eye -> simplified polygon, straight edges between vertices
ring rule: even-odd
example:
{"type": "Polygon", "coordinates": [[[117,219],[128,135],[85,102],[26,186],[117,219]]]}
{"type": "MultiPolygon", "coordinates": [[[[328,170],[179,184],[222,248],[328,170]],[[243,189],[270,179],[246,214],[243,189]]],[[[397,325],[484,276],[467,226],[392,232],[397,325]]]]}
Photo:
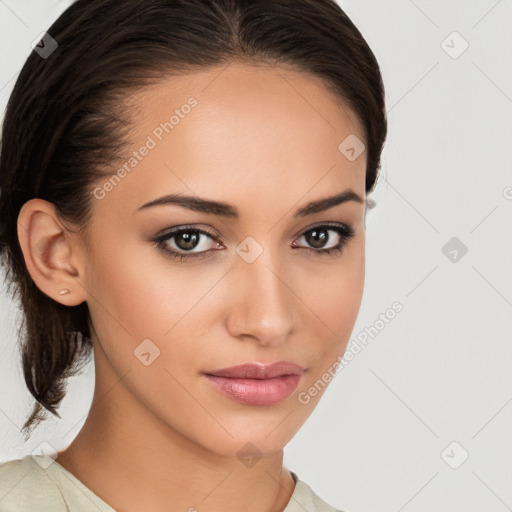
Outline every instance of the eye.
{"type": "MultiPolygon", "coordinates": [[[[325,224],[308,229],[299,240],[304,239],[308,245],[312,246],[312,249],[306,247],[306,249],[320,255],[327,255],[337,251],[341,253],[347,242],[354,236],[355,232],[351,226],[344,224],[325,224]],[[329,234],[329,232],[335,232],[334,236],[329,234]]],[[[293,246],[297,247],[296,243],[294,242],[293,246]]]]}
{"type": "MultiPolygon", "coordinates": [[[[173,258],[183,260],[190,258],[197,258],[208,257],[213,254],[212,247],[208,247],[208,239],[215,240],[215,235],[201,229],[188,226],[184,226],[171,231],[152,240],[158,247],[162,251],[173,258]],[[190,252],[195,249],[199,249],[195,252],[190,252]]],[[[222,244],[216,243],[215,246],[217,247],[222,244]]]]}
{"type": "MultiPolygon", "coordinates": [[[[175,259],[183,261],[189,258],[205,258],[213,256],[214,251],[223,247],[215,235],[204,230],[190,226],[183,226],[156,237],[150,240],[165,254],[175,259]]],[[[308,229],[298,240],[303,240],[311,247],[300,247],[294,240],[292,247],[304,249],[318,255],[324,255],[331,254],[337,251],[341,253],[348,240],[354,236],[355,232],[351,226],[344,224],[325,224],[308,229]]]]}

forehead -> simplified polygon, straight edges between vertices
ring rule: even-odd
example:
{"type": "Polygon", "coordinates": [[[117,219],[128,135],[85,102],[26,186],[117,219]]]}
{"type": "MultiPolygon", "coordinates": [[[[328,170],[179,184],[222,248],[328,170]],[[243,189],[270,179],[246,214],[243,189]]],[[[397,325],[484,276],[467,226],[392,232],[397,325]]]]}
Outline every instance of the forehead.
{"type": "Polygon", "coordinates": [[[231,126],[238,128],[244,123],[248,131],[247,121],[253,121],[269,129],[274,125],[282,137],[287,132],[298,137],[303,136],[312,140],[316,139],[313,130],[321,129],[322,135],[329,130],[342,135],[347,131],[358,135],[363,140],[363,131],[357,115],[351,110],[346,101],[337,94],[319,77],[310,73],[269,65],[251,65],[231,62],[231,63],[168,78],[155,85],[144,87],[130,97],[126,106],[133,126],[138,128],[141,136],[147,132],[154,121],[168,120],[175,110],[180,110],[188,99],[193,98],[197,100],[199,108],[194,108],[194,118],[202,123],[217,123],[219,128],[231,126]],[[297,120],[304,121],[301,125],[293,125],[297,120]]]}
{"type": "Polygon", "coordinates": [[[165,193],[180,192],[225,200],[237,204],[249,197],[253,205],[256,196],[261,198],[261,204],[293,204],[310,191],[317,198],[349,187],[364,195],[366,155],[350,162],[338,148],[348,136],[355,136],[362,141],[364,137],[358,118],[342,100],[313,75],[273,66],[253,66],[231,63],[226,65],[168,78],[158,84],[145,87],[130,97],[126,104],[126,114],[130,122],[130,144],[124,160],[111,169],[114,173],[124,164],[127,171],[108,194],[106,203],[113,205],[120,200],[126,207],[139,205],[165,193]]]}

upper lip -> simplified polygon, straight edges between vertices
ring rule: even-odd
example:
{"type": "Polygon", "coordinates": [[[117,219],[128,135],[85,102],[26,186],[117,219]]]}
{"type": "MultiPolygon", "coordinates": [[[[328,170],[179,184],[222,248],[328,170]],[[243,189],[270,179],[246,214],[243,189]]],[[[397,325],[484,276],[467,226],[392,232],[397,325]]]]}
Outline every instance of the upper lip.
{"type": "Polygon", "coordinates": [[[207,372],[207,375],[219,376],[233,378],[266,379],[287,375],[301,375],[305,370],[301,367],[293,363],[285,361],[279,361],[271,364],[251,363],[245,363],[216,370],[207,372]]]}

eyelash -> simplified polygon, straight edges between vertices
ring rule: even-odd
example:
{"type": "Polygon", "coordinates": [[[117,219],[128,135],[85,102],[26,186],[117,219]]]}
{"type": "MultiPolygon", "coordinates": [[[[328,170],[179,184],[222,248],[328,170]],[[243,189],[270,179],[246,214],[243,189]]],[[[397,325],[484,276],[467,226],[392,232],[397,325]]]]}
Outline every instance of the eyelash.
{"type": "MultiPolygon", "coordinates": [[[[184,261],[190,258],[206,258],[212,256],[215,249],[204,251],[197,253],[182,253],[168,248],[165,243],[169,240],[183,233],[187,233],[192,232],[205,235],[215,240],[217,236],[202,229],[196,228],[192,226],[183,226],[156,237],[149,240],[154,244],[167,256],[184,261]]],[[[327,231],[335,231],[340,237],[340,241],[337,246],[327,249],[318,249],[303,247],[299,247],[318,255],[330,255],[337,251],[341,254],[343,249],[346,244],[355,234],[354,228],[346,224],[334,224],[326,223],[306,229],[299,238],[312,231],[327,228],[327,231]]]]}

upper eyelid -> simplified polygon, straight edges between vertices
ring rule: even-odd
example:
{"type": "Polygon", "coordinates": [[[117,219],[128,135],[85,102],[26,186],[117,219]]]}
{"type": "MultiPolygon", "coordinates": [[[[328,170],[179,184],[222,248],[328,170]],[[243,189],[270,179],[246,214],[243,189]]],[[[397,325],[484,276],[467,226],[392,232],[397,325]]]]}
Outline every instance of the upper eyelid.
{"type": "MultiPolygon", "coordinates": [[[[154,239],[168,239],[172,238],[181,232],[192,231],[197,231],[201,234],[203,234],[211,238],[217,242],[221,242],[221,237],[214,233],[211,233],[206,229],[191,225],[183,225],[181,226],[177,226],[163,231],[161,235],[157,235],[154,239]]],[[[352,225],[348,223],[334,223],[327,221],[314,224],[302,229],[298,234],[294,235],[294,239],[298,237],[302,237],[304,234],[313,229],[323,227],[337,232],[341,236],[338,230],[345,228],[353,232],[355,231],[352,225]]]]}

